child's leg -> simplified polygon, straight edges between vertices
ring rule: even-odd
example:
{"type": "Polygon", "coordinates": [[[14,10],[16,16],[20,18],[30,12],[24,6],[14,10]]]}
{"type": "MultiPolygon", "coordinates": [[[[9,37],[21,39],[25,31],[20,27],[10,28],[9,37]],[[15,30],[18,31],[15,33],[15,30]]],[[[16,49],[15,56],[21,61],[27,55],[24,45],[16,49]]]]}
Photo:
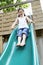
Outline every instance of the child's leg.
{"type": "Polygon", "coordinates": [[[17,46],[20,46],[22,35],[22,29],[19,29],[17,33],[18,41],[17,46]]]}
{"type": "Polygon", "coordinates": [[[24,28],[23,31],[23,39],[21,45],[22,46],[26,45],[25,44],[26,39],[28,35],[28,31],[30,31],[26,28],[24,28]]]}
{"type": "Polygon", "coordinates": [[[19,46],[21,42],[21,37],[18,37],[18,41],[17,46],[19,46]]]}
{"type": "Polygon", "coordinates": [[[26,34],[23,34],[23,38],[21,43],[20,46],[24,46],[25,44],[26,38],[26,34]]]}

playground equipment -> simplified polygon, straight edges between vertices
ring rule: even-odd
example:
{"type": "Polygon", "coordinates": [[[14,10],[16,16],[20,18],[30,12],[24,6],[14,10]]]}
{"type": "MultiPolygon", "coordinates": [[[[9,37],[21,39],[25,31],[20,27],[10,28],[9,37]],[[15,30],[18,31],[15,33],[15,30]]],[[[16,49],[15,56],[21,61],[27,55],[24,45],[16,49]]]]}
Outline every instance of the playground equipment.
{"type": "Polygon", "coordinates": [[[37,49],[36,42],[35,38],[34,29],[33,23],[32,23],[29,25],[30,29],[30,30],[28,38],[26,41],[26,46],[22,47],[16,47],[17,40],[16,36],[17,30],[17,28],[14,29],[9,38],[8,43],[6,49],[5,49],[0,57],[0,65],[39,65],[39,62],[37,49]]]}

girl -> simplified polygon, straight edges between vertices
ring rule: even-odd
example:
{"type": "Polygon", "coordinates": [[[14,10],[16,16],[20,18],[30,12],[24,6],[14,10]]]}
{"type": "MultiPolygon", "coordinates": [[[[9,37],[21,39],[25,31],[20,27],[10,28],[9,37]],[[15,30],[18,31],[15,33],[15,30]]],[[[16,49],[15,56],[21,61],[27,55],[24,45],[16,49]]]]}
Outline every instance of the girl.
{"type": "Polygon", "coordinates": [[[24,16],[24,10],[21,8],[19,8],[18,11],[18,17],[17,17],[15,22],[13,23],[12,28],[14,28],[17,23],[18,25],[18,32],[17,30],[18,41],[17,46],[24,46],[25,44],[26,38],[28,37],[29,29],[28,23],[33,21],[29,18],[30,17],[24,16]]]}

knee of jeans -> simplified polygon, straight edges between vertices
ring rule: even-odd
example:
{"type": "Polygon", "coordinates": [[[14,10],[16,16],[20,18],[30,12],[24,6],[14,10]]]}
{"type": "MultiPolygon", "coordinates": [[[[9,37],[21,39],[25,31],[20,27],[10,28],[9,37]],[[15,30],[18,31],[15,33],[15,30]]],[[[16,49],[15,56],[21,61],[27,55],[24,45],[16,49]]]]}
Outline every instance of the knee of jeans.
{"type": "Polygon", "coordinates": [[[23,32],[28,32],[30,30],[28,29],[24,29],[23,32]]]}

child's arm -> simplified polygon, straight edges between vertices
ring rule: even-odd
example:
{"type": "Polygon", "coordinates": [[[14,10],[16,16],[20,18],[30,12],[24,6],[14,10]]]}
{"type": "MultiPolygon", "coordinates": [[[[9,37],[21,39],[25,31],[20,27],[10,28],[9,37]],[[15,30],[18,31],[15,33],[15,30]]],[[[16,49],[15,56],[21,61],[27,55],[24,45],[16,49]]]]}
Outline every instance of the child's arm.
{"type": "Polygon", "coordinates": [[[26,18],[29,24],[30,23],[32,23],[30,22],[34,23],[33,20],[28,17],[26,17],[26,18]]]}
{"type": "Polygon", "coordinates": [[[18,19],[17,18],[13,24],[12,24],[11,28],[13,29],[18,23],[18,19]]]}

